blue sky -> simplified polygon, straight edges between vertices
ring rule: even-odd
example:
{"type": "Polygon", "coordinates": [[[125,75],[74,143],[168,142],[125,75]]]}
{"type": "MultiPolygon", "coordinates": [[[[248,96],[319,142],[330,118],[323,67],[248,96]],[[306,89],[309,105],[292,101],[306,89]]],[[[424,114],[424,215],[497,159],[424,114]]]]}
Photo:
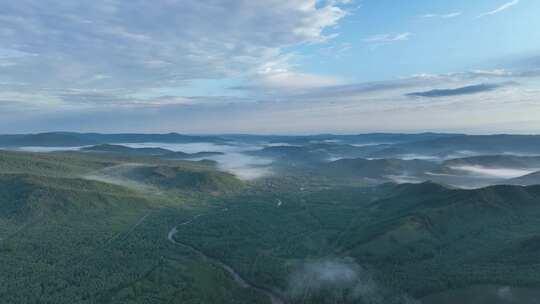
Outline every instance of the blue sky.
{"type": "Polygon", "coordinates": [[[312,59],[307,64],[311,72],[340,75],[354,81],[369,81],[389,79],[423,73],[447,73],[476,68],[490,69],[506,61],[538,54],[540,45],[540,18],[536,17],[540,11],[540,5],[537,1],[523,0],[514,6],[491,16],[477,17],[512,1],[481,0],[477,1],[437,1],[417,0],[408,2],[387,0],[359,2],[359,7],[342,20],[338,30],[341,35],[330,43],[335,45],[348,44],[348,51],[337,59],[323,58],[317,55],[321,45],[298,47],[297,52],[307,52],[312,59]],[[411,33],[406,40],[380,45],[363,42],[370,37],[387,34],[396,35],[403,33],[411,33]]]}
{"type": "Polygon", "coordinates": [[[6,2],[0,14],[0,128],[6,133],[64,130],[71,131],[133,132],[242,133],[354,133],[378,131],[403,132],[439,131],[478,133],[540,133],[540,8],[540,2],[532,0],[427,1],[361,0],[181,0],[132,1],[122,0],[26,0],[6,2]]]}

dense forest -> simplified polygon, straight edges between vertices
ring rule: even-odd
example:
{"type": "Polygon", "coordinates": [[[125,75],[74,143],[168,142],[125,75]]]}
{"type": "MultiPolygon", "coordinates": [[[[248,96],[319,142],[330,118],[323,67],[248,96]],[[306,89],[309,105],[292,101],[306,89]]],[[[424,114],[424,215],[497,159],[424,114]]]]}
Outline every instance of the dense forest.
{"type": "MultiPolygon", "coordinates": [[[[247,181],[218,170],[214,162],[170,160],[156,156],[109,153],[72,152],[34,153],[0,151],[0,298],[7,303],[329,303],[414,303],[426,296],[445,291],[480,285],[529,287],[540,287],[540,264],[536,261],[540,250],[540,186],[493,186],[470,190],[453,188],[430,182],[411,184],[386,183],[367,186],[354,185],[341,179],[292,173],[247,181]]],[[[368,164],[375,171],[403,164],[393,161],[368,164]]],[[[348,176],[355,168],[345,166],[342,173],[348,176]]],[[[365,171],[366,161],[359,161],[359,171],[365,171]]]]}

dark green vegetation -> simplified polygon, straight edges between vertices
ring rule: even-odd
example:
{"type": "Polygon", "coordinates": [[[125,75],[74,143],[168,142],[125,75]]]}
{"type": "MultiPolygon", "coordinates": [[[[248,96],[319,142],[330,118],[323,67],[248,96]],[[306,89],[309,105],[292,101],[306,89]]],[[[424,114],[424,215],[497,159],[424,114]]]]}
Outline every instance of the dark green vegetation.
{"type": "MultiPolygon", "coordinates": [[[[228,211],[202,216],[191,225],[182,229],[176,237],[185,241],[217,258],[225,260],[252,280],[287,291],[290,283],[288,279],[306,257],[322,261],[339,257],[352,257],[357,264],[368,269],[381,293],[389,293],[382,303],[390,303],[396,296],[404,293],[417,297],[444,290],[486,283],[517,286],[540,286],[540,270],[537,260],[540,249],[537,243],[540,236],[540,187],[497,186],[478,190],[451,190],[435,184],[426,183],[417,185],[386,185],[372,189],[339,189],[292,195],[283,193],[269,197],[265,194],[244,196],[227,202],[228,211]]],[[[354,300],[369,303],[373,299],[371,294],[363,294],[354,300]]],[[[348,302],[329,297],[319,303],[348,302]]]]}
{"type": "Polygon", "coordinates": [[[211,192],[218,193],[238,191],[243,186],[242,182],[229,173],[221,172],[211,169],[202,167],[197,169],[193,168],[185,168],[185,166],[135,166],[125,174],[125,178],[146,184],[173,191],[198,192],[211,192]]]}
{"type": "Polygon", "coordinates": [[[119,162],[114,159],[110,159],[86,157],[67,153],[62,155],[31,153],[24,153],[5,151],[0,151],[0,173],[7,173],[30,174],[46,176],[75,176],[79,174],[87,173],[107,167],[119,162]]]}
{"type": "Polygon", "coordinates": [[[510,168],[519,169],[540,168],[540,157],[536,156],[524,156],[502,155],[484,155],[482,156],[477,156],[464,158],[452,159],[444,162],[444,166],[448,167],[459,166],[479,166],[487,168],[510,168]]]}
{"type": "Polygon", "coordinates": [[[465,288],[452,290],[432,295],[423,299],[423,304],[453,304],[457,303],[464,304],[502,304],[525,303],[537,303],[537,300],[530,300],[533,299],[538,299],[540,296],[540,290],[533,288],[515,288],[508,286],[481,285],[465,288]]]}
{"type": "MultiPolygon", "coordinates": [[[[0,274],[0,298],[2,303],[244,303],[268,303],[267,299],[253,290],[240,288],[225,271],[207,262],[189,250],[171,244],[167,239],[167,232],[179,222],[189,217],[195,212],[208,212],[214,208],[204,203],[204,199],[193,201],[188,196],[145,193],[119,186],[75,177],[123,163],[121,160],[102,157],[101,161],[74,153],[58,154],[44,154],[0,152],[0,274]]],[[[175,163],[175,170],[181,167],[185,170],[201,170],[200,164],[175,163]]],[[[211,178],[203,186],[213,186],[211,178]]],[[[227,175],[234,183],[240,183],[234,178],[227,175]]]]}
{"type": "MultiPolygon", "coordinates": [[[[369,148],[363,147],[358,147],[347,144],[340,144],[319,143],[315,144],[310,144],[302,146],[274,146],[251,152],[254,155],[273,158],[279,163],[288,164],[308,164],[314,162],[324,162],[332,159],[333,158],[355,158],[365,156],[369,150],[369,148]]],[[[380,149],[380,145],[376,145],[376,149],[380,149]]]]}
{"type": "Polygon", "coordinates": [[[317,173],[337,178],[342,177],[370,178],[374,179],[389,178],[389,176],[400,175],[420,176],[425,172],[433,170],[439,166],[435,163],[422,160],[381,159],[370,160],[362,159],[343,159],[328,163],[326,163],[317,167],[317,173]]]}
{"type": "MultiPolygon", "coordinates": [[[[401,149],[416,141],[447,141],[462,136],[426,134],[415,137],[381,135],[338,137],[343,143],[313,143],[313,137],[265,137],[298,146],[269,147],[251,153],[271,158],[274,175],[251,181],[241,181],[231,174],[217,170],[216,162],[177,160],[163,156],[173,152],[162,148],[136,148],[100,143],[81,152],[29,153],[0,151],[0,303],[271,303],[269,293],[289,304],[355,303],[364,304],[417,303],[415,299],[446,292],[454,294],[464,287],[479,293],[485,285],[540,288],[540,186],[494,186],[471,190],[457,189],[430,182],[399,185],[385,182],[404,177],[417,177],[423,180],[432,179],[426,172],[441,174],[453,173],[452,167],[471,166],[498,168],[530,169],[540,162],[537,157],[494,155],[435,161],[398,159],[368,159],[364,155],[391,148],[383,139],[400,142],[392,146],[401,149]],[[361,146],[361,140],[378,141],[379,145],[361,146]]],[[[114,135],[117,143],[120,139],[135,141],[143,135],[114,135]]],[[[239,140],[242,136],[229,135],[222,140],[239,140]]],[[[536,184],[537,174],[531,174],[528,184],[536,184]]],[[[248,137],[244,141],[258,142],[262,137],[248,137]]],[[[71,133],[55,133],[55,136],[78,136],[71,133]]],[[[177,135],[159,135],[178,140],[177,135]]],[[[320,141],[330,139],[321,134],[320,141]]]]}

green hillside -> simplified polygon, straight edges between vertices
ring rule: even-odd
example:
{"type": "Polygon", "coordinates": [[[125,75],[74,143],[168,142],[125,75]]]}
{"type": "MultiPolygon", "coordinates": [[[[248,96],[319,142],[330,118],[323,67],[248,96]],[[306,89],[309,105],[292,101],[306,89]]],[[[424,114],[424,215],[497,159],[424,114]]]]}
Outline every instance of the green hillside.
{"type": "Polygon", "coordinates": [[[177,166],[138,166],[127,172],[124,176],[130,179],[162,188],[170,190],[186,191],[215,192],[231,192],[239,190],[243,186],[241,181],[231,174],[212,170],[195,170],[177,166]]]}
{"type": "MultiPolygon", "coordinates": [[[[272,196],[264,194],[233,199],[227,203],[227,211],[200,217],[191,225],[183,228],[176,237],[215,257],[226,261],[252,280],[268,286],[277,286],[284,292],[290,292],[289,278],[306,257],[317,260],[352,258],[355,264],[367,270],[387,298],[384,303],[392,303],[404,295],[419,297],[439,291],[486,283],[517,286],[540,286],[539,266],[533,257],[540,253],[534,243],[540,234],[540,187],[499,186],[476,190],[453,190],[434,184],[426,183],[417,185],[383,186],[373,189],[336,189],[302,195],[283,194],[272,196]]],[[[313,297],[313,303],[370,303],[367,298],[360,302],[339,300],[327,294],[323,299],[308,293],[303,296],[313,297]]]]}
{"type": "MultiPolygon", "coordinates": [[[[202,211],[212,207],[200,202],[194,202],[175,196],[153,196],[106,183],[71,177],[54,177],[41,175],[50,172],[73,174],[95,169],[93,161],[88,163],[89,167],[79,166],[71,167],[70,159],[56,156],[45,159],[47,165],[51,162],[55,165],[42,167],[44,159],[35,154],[36,159],[32,159],[31,154],[22,153],[25,167],[15,166],[19,170],[27,169],[30,173],[18,174],[0,174],[0,281],[0,299],[5,303],[166,303],[173,301],[185,303],[269,303],[267,298],[252,290],[240,288],[227,273],[187,250],[172,244],[167,240],[167,232],[180,221],[192,215],[195,209],[202,211]]],[[[2,163],[3,170],[14,168],[2,163]]]]}
{"type": "Polygon", "coordinates": [[[0,152],[0,273],[0,299],[7,303],[250,303],[270,303],[269,293],[280,303],[402,304],[439,292],[478,285],[540,287],[540,269],[537,258],[540,253],[540,186],[495,186],[473,190],[453,189],[433,183],[409,184],[384,184],[372,187],[353,186],[343,178],[375,178],[392,174],[429,170],[438,163],[424,161],[347,159],[304,166],[291,174],[276,174],[262,180],[240,181],[234,175],[216,170],[215,163],[166,160],[155,157],[78,152],[48,153],[0,152]]]}
{"type": "Polygon", "coordinates": [[[381,159],[370,160],[357,158],[359,159],[342,159],[332,162],[323,164],[318,167],[318,174],[336,177],[387,179],[389,175],[408,175],[417,176],[421,175],[425,172],[432,170],[438,167],[438,164],[432,162],[420,160],[381,159]]]}
{"type": "Polygon", "coordinates": [[[81,155],[73,154],[54,154],[0,151],[0,173],[24,173],[47,176],[62,176],[82,174],[101,169],[119,162],[113,159],[99,158],[88,158],[81,155]]]}
{"type": "Polygon", "coordinates": [[[92,152],[115,153],[121,153],[131,155],[135,155],[154,156],[166,154],[173,152],[167,149],[159,148],[133,148],[125,146],[119,145],[105,144],[98,145],[87,147],[80,149],[83,151],[92,152]]]}
{"type": "Polygon", "coordinates": [[[464,158],[454,159],[446,161],[442,164],[448,167],[455,166],[480,166],[490,168],[515,168],[519,169],[540,168],[540,157],[526,156],[498,155],[488,155],[484,156],[479,156],[464,158]]]}
{"type": "Polygon", "coordinates": [[[161,148],[153,147],[134,148],[120,145],[102,144],[103,145],[98,145],[87,147],[82,148],[81,151],[88,152],[93,152],[114,154],[118,154],[126,156],[153,156],[162,158],[167,159],[192,159],[216,156],[224,154],[220,152],[207,152],[203,151],[194,153],[177,152],[170,150],[161,148]]]}

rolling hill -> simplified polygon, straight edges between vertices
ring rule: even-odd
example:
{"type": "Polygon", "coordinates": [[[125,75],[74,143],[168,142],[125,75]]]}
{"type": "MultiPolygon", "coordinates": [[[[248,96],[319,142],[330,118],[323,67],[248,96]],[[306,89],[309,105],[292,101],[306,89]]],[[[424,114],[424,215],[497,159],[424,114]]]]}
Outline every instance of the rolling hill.
{"type": "MultiPolygon", "coordinates": [[[[0,273],[0,298],[7,303],[170,303],[270,303],[268,293],[279,294],[288,304],[411,303],[426,296],[459,288],[483,285],[540,287],[540,268],[538,264],[540,229],[540,186],[499,185],[469,190],[443,186],[432,182],[395,184],[386,182],[405,176],[427,179],[426,172],[441,172],[462,166],[529,169],[539,161],[537,157],[490,155],[449,160],[442,162],[422,160],[346,158],[332,161],[327,158],[340,154],[364,153],[363,147],[332,143],[311,143],[305,146],[287,146],[267,147],[257,152],[274,158],[275,175],[252,181],[241,181],[233,175],[218,170],[215,162],[168,159],[169,150],[157,148],[131,148],[119,145],[95,145],[84,152],[37,153],[0,151],[0,273]],[[324,281],[330,271],[346,281],[324,281]],[[364,179],[376,180],[369,185],[349,182],[364,179]]],[[[503,183],[530,184],[538,177],[537,173],[512,180],[503,183]]],[[[456,177],[466,184],[473,184],[462,175],[456,177]]]]}
{"type": "Polygon", "coordinates": [[[112,134],[90,133],[58,132],[51,132],[47,133],[10,135],[0,135],[0,147],[23,147],[32,146],[55,147],[75,147],[102,144],[129,143],[157,142],[166,143],[191,143],[202,142],[223,143],[224,139],[214,136],[199,136],[185,135],[176,133],[160,134],[112,134]]]}
{"type": "MultiPolygon", "coordinates": [[[[255,291],[239,287],[225,270],[217,269],[188,250],[171,245],[166,238],[167,232],[179,222],[192,216],[194,212],[211,212],[213,207],[205,204],[203,192],[193,203],[189,198],[170,193],[157,195],[108,183],[80,178],[86,174],[125,164],[121,158],[111,158],[105,155],[89,155],[78,153],[43,154],[16,152],[2,152],[0,164],[0,280],[0,299],[4,303],[166,303],[172,301],[206,303],[220,303],[268,304],[269,300],[255,291]]],[[[200,163],[176,162],[177,166],[181,165],[183,172],[155,169],[160,178],[150,175],[146,177],[157,181],[165,175],[165,181],[174,180],[174,186],[189,184],[189,191],[212,189],[214,180],[203,173],[203,167],[212,176],[212,167],[200,163]]],[[[147,158],[138,158],[139,162],[149,161],[147,158]]],[[[226,184],[228,190],[234,185],[226,184]]]]}
{"type": "Polygon", "coordinates": [[[127,156],[153,156],[160,157],[166,159],[193,159],[216,156],[222,155],[225,153],[219,152],[205,152],[205,151],[193,153],[189,153],[174,151],[162,148],[155,147],[151,147],[135,148],[119,145],[105,144],[101,144],[103,145],[98,145],[87,147],[82,148],[81,151],[88,152],[121,154],[127,156]]]}
{"type": "Polygon", "coordinates": [[[519,177],[503,181],[504,184],[515,185],[527,186],[536,185],[540,185],[540,171],[536,172],[519,177]]]}
{"type": "Polygon", "coordinates": [[[211,170],[197,170],[187,169],[181,166],[136,166],[122,175],[122,176],[131,180],[170,190],[178,191],[201,192],[214,192],[218,193],[238,191],[244,184],[233,175],[228,173],[211,170]]]}
{"type": "Polygon", "coordinates": [[[343,159],[319,165],[316,173],[325,176],[330,176],[336,178],[368,178],[382,180],[390,180],[389,176],[422,176],[424,172],[432,170],[439,166],[432,162],[421,160],[382,159],[369,160],[358,158],[356,159],[343,159]]]}
{"type": "MultiPolygon", "coordinates": [[[[449,189],[433,183],[414,184],[383,185],[374,189],[331,189],[303,195],[279,194],[279,205],[274,196],[258,195],[232,199],[227,202],[228,211],[224,213],[210,214],[179,231],[175,239],[186,242],[214,257],[226,261],[248,278],[267,286],[276,286],[285,293],[291,292],[288,279],[302,266],[302,257],[309,256],[311,261],[319,261],[324,265],[357,265],[342,271],[355,271],[363,276],[368,276],[376,295],[367,292],[353,299],[345,300],[351,291],[338,289],[305,291],[296,299],[294,293],[290,294],[291,303],[301,303],[309,298],[309,303],[372,303],[377,296],[377,303],[403,303],[405,298],[418,298],[440,291],[483,284],[540,286],[539,267],[534,257],[538,255],[540,246],[534,245],[540,233],[538,229],[540,212],[540,187],[497,186],[475,190],[449,189]]],[[[359,278],[358,284],[366,283],[359,278]]]]}
{"type": "Polygon", "coordinates": [[[409,143],[396,144],[386,149],[372,153],[371,157],[397,157],[405,155],[409,155],[428,156],[446,158],[450,157],[471,156],[483,154],[514,154],[537,155],[540,150],[540,136],[536,135],[458,135],[456,136],[444,137],[409,143]]]}
{"type": "Polygon", "coordinates": [[[540,168],[540,157],[536,156],[525,156],[503,155],[481,155],[483,156],[478,156],[463,158],[453,159],[443,162],[443,165],[447,167],[472,166],[480,166],[488,168],[506,168],[519,169],[540,168]]]}

